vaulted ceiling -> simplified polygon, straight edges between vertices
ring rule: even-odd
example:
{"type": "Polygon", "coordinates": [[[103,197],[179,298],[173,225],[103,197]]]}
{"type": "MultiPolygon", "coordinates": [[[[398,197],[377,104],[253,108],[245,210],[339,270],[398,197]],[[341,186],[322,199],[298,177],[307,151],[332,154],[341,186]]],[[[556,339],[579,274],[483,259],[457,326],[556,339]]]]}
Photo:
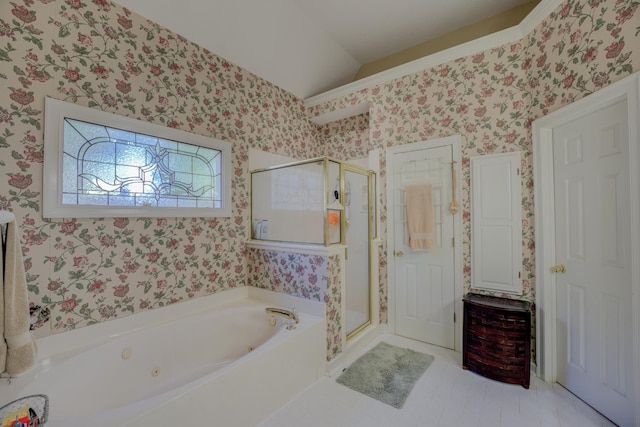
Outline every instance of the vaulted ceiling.
{"type": "Polygon", "coordinates": [[[496,15],[531,1],[528,0],[263,0],[115,0],[121,5],[183,36],[222,57],[304,99],[351,82],[361,66],[496,15]]]}

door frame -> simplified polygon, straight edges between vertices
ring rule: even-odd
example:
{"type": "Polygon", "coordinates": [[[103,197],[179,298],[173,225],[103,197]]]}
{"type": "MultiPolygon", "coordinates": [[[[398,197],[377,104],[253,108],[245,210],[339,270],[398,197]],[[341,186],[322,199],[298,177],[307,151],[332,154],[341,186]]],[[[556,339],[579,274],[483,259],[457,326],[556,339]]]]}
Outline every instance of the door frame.
{"type": "Polygon", "coordinates": [[[557,366],[556,326],[557,322],[556,279],[550,268],[555,264],[555,217],[553,155],[553,129],[586,115],[621,101],[626,101],[629,121],[629,163],[631,223],[632,303],[633,375],[636,425],[640,425],[640,166],[640,73],[636,73],[533,122],[533,153],[534,173],[536,286],[536,336],[537,376],[547,382],[555,382],[557,378],[557,366]]]}
{"type": "MultiPolygon", "coordinates": [[[[388,325],[391,332],[396,333],[396,307],[395,258],[392,248],[395,237],[394,222],[394,209],[389,207],[389,202],[393,202],[394,176],[393,156],[396,154],[446,146],[452,147],[452,156],[458,178],[456,188],[456,192],[460,200],[461,196],[461,135],[454,135],[446,137],[387,148],[386,153],[387,178],[386,187],[387,205],[386,209],[387,217],[386,225],[387,237],[387,270],[388,304],[388,325]]],[[[454,237],[455,241],[454,252],[454,312],[455,318],[454,329],[455,333],[454,342],[455,351],[462,351],[462,315],[463,279],[462,232],[462,208],[453,218],[454,224],[454,237]]]]}
{"type": "MultiPolygon", "coordinates": [[[[368,320],[357,328],[350,332],[346,330],[347,316],[347,301],[346,286],[342,286],[343,293],[342,298],[344,302],[343,306],[344,310],[342,314],[345,324],[345,339],[347,342],[352,339],[357,337],[362,331],[374,323],[374,313],[377,307],[375,303],[377,299],[377,295],[374,290],[373,281],[374,270],[372,268],[372,256],[375,237],[375,222],[374,203],[375,191],[374,178],[375,172],[360,167],[349,163],[342,163],[341,174],[341,185],[345,187],[347,182],[346,173],[349,172],[364,176],[367,180],[367,195],[368,199],[367,208],[367,219],[368,223],[367,238],[367,263],[369,299],[368,304],[368,320]]],[[[341,224],[342,241],[348,251],[347,231],[344,223],[341,224]]],[[[344,262],[344,271],[346,275],[348,268],[348,257],[346,256],[344,262]]],[[[340,188],[341,194],[346,194],[346,188],[340,188]]],[[[355,186],[351,190],[352,193],[358,190],[355,186]]],[[[343,214],[341,217],[346,222],[343,214]]]]}

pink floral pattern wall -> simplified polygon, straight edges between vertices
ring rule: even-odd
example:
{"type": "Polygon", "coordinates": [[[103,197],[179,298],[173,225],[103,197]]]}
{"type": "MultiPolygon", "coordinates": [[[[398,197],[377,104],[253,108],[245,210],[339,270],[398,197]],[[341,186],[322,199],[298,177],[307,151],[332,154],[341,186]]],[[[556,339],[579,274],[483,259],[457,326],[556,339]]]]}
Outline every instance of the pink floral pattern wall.
{"type": "Polygon", "coordinates": [[[328,271],[328,258],[321,256],[248,248],[247,253],[247,260],[248,270],[247,285],[252,286],[324,303],[327,295],[328,271]]]}
{"type": "MultiPolygon", "coordinates": [[[[523,269],[523,298],[533,299],[535,295],[534,220],[531,122],[535,119],[598,90],[636,71],[640,60],[640,26],[638,16],[638,0],[567,0],[523,40],[491,49],[353,93],[311,108],[309,113],[312,117],[364,102],[369,102],[369,142],[363,147],[361,140],[353,138],[359,119],[334,125],[325,125],[319,134],[335,149],[341,138],[345,145],[339,152],[357,156],[377,148],[383,152],[388,147],[457,134],[462,135],[462,185],[463,245],[465,290],[470,288],[470,269],[469,160],[471,156],[512,151],[522,151],[523,269]]],[[[380,320],[385,323],[387,310],[386,239],[386,159],[381,155],[379,185],[381,189],[380,211],[382,247],[380,254],[380,320]]]]}
{"type": "Polygon", "coordinates": [[[342,350],[343,341],[342,340],[342,265],[341,260],[339,255],[334,255],[329,257],[328,268],[328,282],[327,293],[324,301],[326,305],[327,339],[327,349],[326,360],[329,361],[336,357],[342,350]]]}
{"type": "Polygon", "coordinates": [[[368,158],[371,147],[369,141],[369,113],[359,115],[329,123],[320,128],[319,137],[322,140],[324,151],[328,155],[339,160],[346,161],[350,161],[368,158]]]}
{"type": "Polygon", "coordinates": [[[326,360],[331,360],[342,351],[341,290],[342,279],[340,255],[322,256],[294,253],[290,253],[264,249],[248,248],[247,253],[248,274],[247,281],[248,285],[319,302],[326,304],[327,338],[327,349],[326,360]]]}
{"type": "MultiPolygon", "coordinates": [[[[533,187],[531,156],[531,121],[633,73],[640,59],[638,0],[567,0],[524,39],[466,57],[348,95],[306,111],[301,100],[183,38],[107,0],[13,0],[0,3],[0,117],[0,209],[11,209],[19,219],[35,328],[39,336],[96,323],[246,284],[250,277],[244,243],[248,226],[248,147],[299,159],[328,154],[347,160],[364,157],[370,149],[380,148],[381,231],[380,280],[381,322],[386,322],[387,308],[385,148],[455,134],[463,135],[462,197],[465,288],[470,282],[469,156],[518,150],[523,152],[523,246],[525,298],[533,298],[535,290],[534,272],[533,187]],[[233,142],[233,214],[232,218],[85,219],[46,220],[42,218],[43,109],[46,96],[233,142]],[[365,101],[371,104],[370,114],[317,128],[307,118],[365,101]],[[50,322],[45,315],[38,308],[50,310],[50,322]]],[[[326,299],[329,308],[341,304],[333,281],[340,266],[330,261],[325,264],[328,289],[314,290],[306,284],[289,289],[313,300],[326,299]]],[[[296,260],[284,259],[287,271],[295,271],[296,260]]],[[[333,316],[334,337],[339,335],[340,318],[333,316]]],[[[327,342],[331,355],[341,350],[327,342]]]]}
{"type": "Polygon", "coordinates": [[[316,128],[308,120],[303,102],[290,94],[161,27],[107,0],[9,0],[0,2],[0,136],[0,209],[12,210],[19,219],[34,326],[38,337],[245,285],[246,279],[245,241],[248,221],[248,147],[296,158],[306,158],[315,141],[316,128]],[[139,218],[46,220],[42,218],[43,110],[46,96],[232,142],[233,210],[232,218],[139,218]]]}

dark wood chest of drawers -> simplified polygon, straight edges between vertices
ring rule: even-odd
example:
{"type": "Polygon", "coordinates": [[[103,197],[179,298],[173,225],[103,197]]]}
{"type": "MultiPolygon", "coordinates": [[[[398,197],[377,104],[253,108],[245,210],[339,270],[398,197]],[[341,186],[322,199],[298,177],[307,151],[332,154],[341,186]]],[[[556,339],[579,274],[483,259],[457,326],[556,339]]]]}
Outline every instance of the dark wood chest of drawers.
{"type": "Polygon", "coordinates": [[[468,369],[492,379],[513,384],[520,384],[529,389],[530,379],[531,311],[531,303],[527,301],[515,300],[469,293],[463,298],[464,306],[463,345],[463,369],[468,369]]]}

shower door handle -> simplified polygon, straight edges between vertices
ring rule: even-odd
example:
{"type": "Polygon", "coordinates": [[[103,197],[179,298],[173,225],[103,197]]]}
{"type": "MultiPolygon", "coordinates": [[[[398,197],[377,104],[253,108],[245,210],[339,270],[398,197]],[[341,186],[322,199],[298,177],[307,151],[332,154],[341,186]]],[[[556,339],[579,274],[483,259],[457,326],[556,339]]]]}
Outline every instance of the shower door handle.
{"type": "Polygon", "coordinates": [[[395,255],[398,257],[400,257],[404,256],[404,252],[400,250],[401,251],[395,251],[395,255]]]}

